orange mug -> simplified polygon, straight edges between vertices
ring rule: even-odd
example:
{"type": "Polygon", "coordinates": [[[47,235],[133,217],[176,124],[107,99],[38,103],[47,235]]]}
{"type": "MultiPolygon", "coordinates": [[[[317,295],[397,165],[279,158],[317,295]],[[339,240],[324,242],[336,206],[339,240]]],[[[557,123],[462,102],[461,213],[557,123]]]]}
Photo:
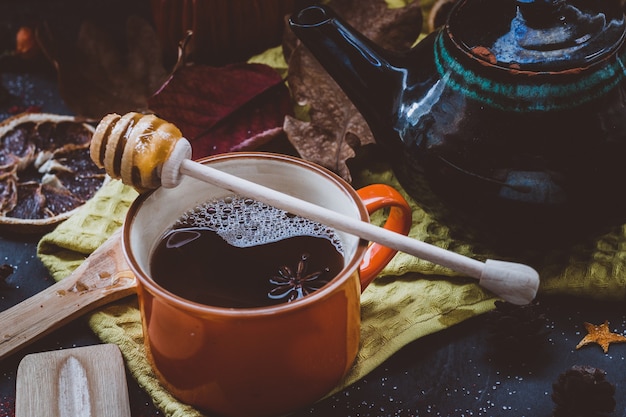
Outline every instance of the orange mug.
{"type": "MultiPolygon", "coordinates": [[[[203,203],[229,197],[233,193],[186,176],[178,187],[167,189],[162,187],[137,199],[130,208],[123,230],[123,249],[127,260],[138,280],[138,292],[147,356],[159,380],[178,399],[197,408],[226,416],[269,416],[289,413],[319,400],[338,384],[353,364],[359,346],[360,330],[360,294],[397,252],[337,230],[344,254],[344,268],[321,288],[295,301],[270,306],[247,308],[217,307],[190,301],[165,289],[153,280],[150,267],[155,245],[184,212],[203,203]]],[[[269,153],[254,152],[216,155],[203,159],[202,163],[364,221],[369,221],[369,213],[382,208],[390,208],[384,227],[406,235],[411,225],[411,209],[401,195],[390,186],[377,184],[356,191],[346,182],[328,170],[299,158],[269,153]]]]}

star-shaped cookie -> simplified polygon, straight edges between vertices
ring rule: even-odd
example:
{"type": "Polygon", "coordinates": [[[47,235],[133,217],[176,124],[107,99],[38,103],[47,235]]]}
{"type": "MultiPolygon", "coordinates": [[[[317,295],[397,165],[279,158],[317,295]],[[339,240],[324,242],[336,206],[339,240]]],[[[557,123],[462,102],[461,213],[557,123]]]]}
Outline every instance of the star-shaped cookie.
{"type": "Polygon", "coordinates": [[[620,334],[612,333],[609,329],[609,324],[607,319],[603,324],[597,325],[585,322],[584,324],[588,334],[580,341],[576,347],[576,349],[591,343],[596,343],[602,347],[604,353],[608,353],[608,350],[610,343],[626,343],[626,337],[620,334]]]}

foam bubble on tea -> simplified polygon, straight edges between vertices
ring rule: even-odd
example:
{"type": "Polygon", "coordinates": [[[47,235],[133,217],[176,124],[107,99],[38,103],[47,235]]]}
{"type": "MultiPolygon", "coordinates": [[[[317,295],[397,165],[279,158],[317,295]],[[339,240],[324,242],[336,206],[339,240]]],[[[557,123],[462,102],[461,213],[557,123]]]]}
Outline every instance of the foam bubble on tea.
{"type": "Polygon", "coordinates": [[[295,301],[321,288],[342,270],[344,265],[343,251],[340,239],[332,228],[251,199],[239,197],[228,197],[223,199],[205,203],[184,213],[159,242],[151,258],[151,274],[154,280],[165,289],[188,300],[217,307],[241,308],[260,307],[295,301]]]}

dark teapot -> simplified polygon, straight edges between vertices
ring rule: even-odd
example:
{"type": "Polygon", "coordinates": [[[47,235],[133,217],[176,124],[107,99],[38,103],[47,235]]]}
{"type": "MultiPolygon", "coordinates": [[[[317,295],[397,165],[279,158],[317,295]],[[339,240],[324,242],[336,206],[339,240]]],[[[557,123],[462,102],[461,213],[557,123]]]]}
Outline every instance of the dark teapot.
{"type": "Polygon", "coordinates": [[[347,94],[365,118],[406,191],[434,215],[468,236],[481,236],[497,242],[523,242],[530,245],[573,240],[610,229],[626,222],[626,143],[626,77],[625,16],[619,0],[460,0],[453,7],[445,25],[402,54],[383,50],[358,33],[326,6],[316,5],[298,11],[290,18],[290,27],[347,94]]]}

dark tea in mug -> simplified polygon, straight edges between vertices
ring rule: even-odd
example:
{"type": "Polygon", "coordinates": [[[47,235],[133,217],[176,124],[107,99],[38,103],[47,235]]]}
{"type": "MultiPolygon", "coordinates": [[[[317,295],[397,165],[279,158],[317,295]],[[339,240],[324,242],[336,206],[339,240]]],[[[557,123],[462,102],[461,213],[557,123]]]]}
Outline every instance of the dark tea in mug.
{"type": "Polygon", "coordinates": [[[335,277],[345,267],[341,242],[335,231],[331,228],[254,200],[240,197],[230,197],[203,204],[184,213],[172,227],[160,240],[151,257],[151,274],[155,282],[167,290],[188,300],[211,306],[233,308],[249,308],[269,306],[297,300],[319,289],[335,277]]]}

